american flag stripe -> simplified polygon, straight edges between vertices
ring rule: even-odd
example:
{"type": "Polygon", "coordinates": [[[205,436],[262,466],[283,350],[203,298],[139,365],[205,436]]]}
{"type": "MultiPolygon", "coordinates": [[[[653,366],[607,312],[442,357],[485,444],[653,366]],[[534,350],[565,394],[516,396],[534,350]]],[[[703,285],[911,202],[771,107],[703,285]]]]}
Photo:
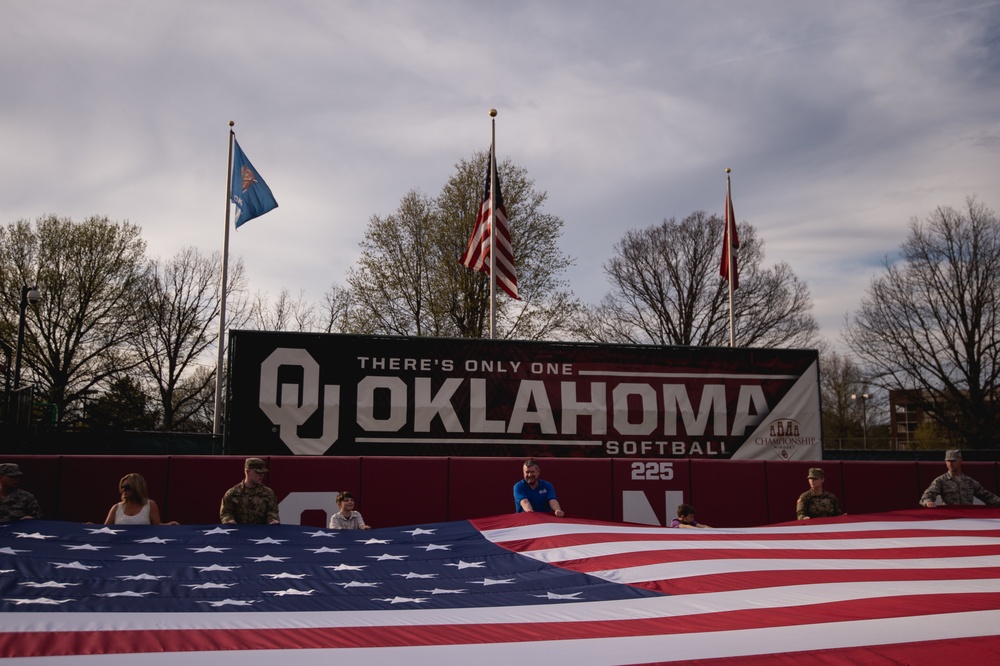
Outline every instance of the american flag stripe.
{"type": "MultiPolygon", "coordinates": [[[[204,629],[183,631],[159,628],[155,632],[155,643],[150,645],[150,630],[103,630],[95,632],[29,633],[21,635],[19,650],[22,656],[49,656],[75,654],[82,640],[92,653],[106,654],[155,651],[330,648],[373,648],[421,645],[505,644],[515,635],[519,641],[552,641],[613,638],[753,630],[867,620],[876,612],[882,620],[933,616],[952,623],[957,618],[943,615],[942,611],[969,619],[985,613],[1000,614],[1000,592],[949,593],[942,602],[940,589],[926,594],[908,594],[902,604],[899,599],[874,597],[866,602],[824,600],[811,602],[805,591],[784,614],[761,612],[761,607],[713,611],[707,612],[673,613],[660,617],[580,620],[576,614],[554,620],[482,624],[474,622],[431,624],[393,624],[372,627],[365,624],[337,623],[332,626],[291,629],[267,625],[251,628],[204,629]]],[[[695,599],[691,605],[693,611],[701,601],[695,599]]]]}
{"type": "MultiPolygon", "coordinates": [[[[786,540],[761,542],[744,540],[723,542],[708,540],[685,542],[677,541],[642,541],[620,540],[594,544],[517,551],[523,554],[545,562],[556,563],[575,559],[614,558],[624,555],[640,558],[645,556],[654,561],[680,561],[733,554],[740,557],[753,558],[756,552],[771,558],[779,554],[809,558],[821,553],[840,558],[861,557],[879,557],[886,554],[899,554],[902,549],[907,557],[915,557],[922,553],[937,554],[948,552],[959,555],[971,549],[975,552],[1000,550],[1000,533],[994,536],[944,536],[936,538],[877,538],[861,540],[855,539],[833,539],[804,541],[786,540]],[[766,542],[766,549],[760,546],[766,542]]],[[[634,558],[629,565],[636,564],[634,558]]]]}
{"type": "Polygon", "coordinates": [[[378,545],[290,526],[204,537],[195,528],[160,527],[110,536],[81,537],[79,525],[66,526],[65,544],[54,541],[59,524],[39,522],[36,534],[0,540],[0,603],[4,612],[0,635],[0,657],[47,657],[73,660],[143,653],[155,663],[199,663],[220,653],[250,664],[277,659],[273,650],[294,650],[295,663],[509,663],[514,659],[577,659],[581,664],[662,663],[695,659],[733,661],[766,657],[769,663],[802,659],[801,651],[830,650],[823,658],[831,663],[892,660],[919,663],[949,662],[957,638],[983,654],[1000,655],[1000,509],[970,509],[897,513],[750,529],[681,530],[567,520],[526,514],[416,528],[388,528],[371,532],[378,545]],[[131,585],[151,596],[124,600],[106,612],[72,612],[74,605],[92,604],[97,589],[118,590],[131,585]],[[209,550],[208,544],[233,549],[222,554],[178,555],[178,563],[153,562],[152,535],[180,537],[176,553],[209,550]],[[426,603],[388,602],[401,571],[435,571],[436,581],[415,580],[410,594],[426,594],[426,603]],[[147,560],[127,567],[173,574],[174,581],[123,584],[110,568],[126,558],[147,560]],[[360,573],[326,574],[312,565],[369,561],[384,550],[386,556],[413,558],[406,565],[390,562],[360,573]],[[177,612],[149,611],[164,602],[155,598],[192,581],[224,581],[233,587],[214,594],[177,589],[177,612]],[[77,565],[88,563],[96,568],[64,575],[45,571],[70,546],[77,565]],[[220,564],[241,563],[232,572],[191,573],[188,557],[220,564]],[[344,582],[376,581],[380,591],[349,594],[344,582]],[[190,604],[212,600],[248,604],[239,610],[190,604]],[[433,596],[427,587],[466,588],[467,593],[433,596]],[[294,569],[302,579],[260,583],[261,576],[291,576],[294,569]],[[312,555],[317,542],[339,547],[337,553],[312,555]],[[276,597],[282,588],[324,597],[276,597]],[[484,563],[473,576],[454,565],[484,563]],[[109,549],[85,555],[82,541],[109,549]],[[28,603],[50,598],[57,607],[28,603]],[[22,587],[39,584],[32,598],[22,587]],[[273,534],[277,540],[245,538],[273,534]],[[479,584],[506,580],[511,586],[479,584]],[[334,611],[347,600],[353,607],[334,611]]]}
{"type": "MultiPolygon", "coordinates": [[[[879,620],[852,620],[839,618],[831,623],[725,630],[709,633],[693,631],[676,632],[678,621],[669,622],[676,631],[617,637],[559,639],[549,635],[534,638],[516,633],[503,644],[478,642],[454,644],[441,642],[440,634],[448,634],[442,627],[437,644],[409,644],[402,646],[320,648],[307,642],[294,645],[291,653],[276,653],[283,648],[272,639],[272,632],[247,632],[233,636],[225,659],[251,666],[273,666],[277,659],[294,659],[297,665],[340,663],[389,664],[508,664],[513,660],[533,661],[559,658],[560,662],[596,665],[668,663],[710,659],[719,664],[802,664],[804,654],[812,656],[823,650],[823,664],[891,663],[922,664],[955,663],[959,658],[966,663],[993,663],[1000,647],[1000,638],[994,633],[983,636],[983,627],[1000,627],[1000,611],[992,610],[936,615],[895,617],[879,620]]],[[[221,647],[206,652],[197,644],[184,643],[185,652],[157,651],[141,655],[144,666],[159,666],[217,664],[221,647]]],[[[136,656],[133,651],[114,653],[98,653],[48,661],[44,663],[103,664],[134,663],[136,656]]],[[[148,634],[135,635],[136,646],[147,648],[161,640],[148,634]]],[[[23,663],[36,663],[36,659],[25,659],[23,663]]]]}
{"type": "MultiPolygon", "coordinates": [[[[814,571],[817,580],[823,579],[828,572],[841,570],[850,571],[863,567],[867,570],[899,571],[904,569],[910,571],[924,569],[939,570],[943,568],[941,560],[936,558],[910,559],[832,559],[817,557],[806,559],[761,559],[761,555],[755,554],[753,559],[733,557],[705,562],[699,561],[661,565],[648,565],[629,568],[614,568],[591,571],[591,574],[612,582],[630,584],[731,573],[736,572],[749,575],[764,572],[814,571]]],[[[997,567],[997,555],[973,557],[952,557],[948,559],[948,570],[960,577],[964,568],[987,569],[997,567]]]]}
{"type": "Polygon", "coordinates": [[[547,538],[557,539],[561,542],[589,543],[615,539],[624,534],[635,540],[666,540],[682,543],[687,537],[703,541],[744,539],[751,537],[756,541],[779,540],[793,534],[796,539],[857,538],[863,532],[887,532],[903,536],[933,535],[941,533],[967,535],[997,533],[999,529],[990,509],[984,508],[970,512],[940,507],[933,512],[923,510],[899,511],[888,514],[869,514],[736,529],[680,530],[638,525],[613,525],[596,521],[574,521],[571,531],[565,528],[566,522],[554,522],[520,526],[507,526],[503,516],[473,520],[486,537],[511,549],[518,548],[521,539],[528,544],[544,546],[547,538]],[[895,520],[886,520],[886,516],[893,516],[895,520]],[[935,517],[926,515],[939,512],[935,517]]]}
{"type": "MultiPolygon", "coordinates": [[[[895,581],[915,581],[947,579],[955,576],[953,571],[945,567],[913,571],[909,570],[862,569],[829,571],[821,579],[812,571],[791,571],[787,570],[756,572],[750,577],[746,572],[730,573],[685,579],[661,580],[635,584],[644,588],[668,594],[687,594],[769,588],[784,586],[824,583],[849,583],[895,581]]],[[[961,577],[965,579],[992,579],[1000,576],[1000,567],[994,567],[961,571],[961,577]]]]}

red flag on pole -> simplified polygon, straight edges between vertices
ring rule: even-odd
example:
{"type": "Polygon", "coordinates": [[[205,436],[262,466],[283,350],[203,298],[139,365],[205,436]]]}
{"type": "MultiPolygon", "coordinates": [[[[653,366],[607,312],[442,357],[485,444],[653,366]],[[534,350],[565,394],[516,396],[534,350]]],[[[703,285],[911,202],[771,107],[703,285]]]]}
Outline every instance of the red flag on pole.
{"type": "Polygon", "coordinates": [[[507,219],[501,191],[499,173],[496,169],[493,146],[491,146],[486,172],[484,195],[479,213],[471,235],[467,249],[458,262],[474,271],[490,274],[490,250],[491,218],[495,220],[496,232],[495,244],[496,250],[495,266],[497,284],[512,298],[518,299],[516,274],[514,268],[514,261],[507,219]],[[495,215],[491,215],[491,166],[496,172],[496,189],[495,193],[496,207],[495,215]]]}
{"type": "Polygon", "coordinates": [[[730,268],[732,272],[732,290],[739,289],[737,259],[734,250],[739,248],[739,242],[731,198],[727,186],[725,221],[725,226],[720,271],[720,276],[728,280],[730,279],[730,268]]]}

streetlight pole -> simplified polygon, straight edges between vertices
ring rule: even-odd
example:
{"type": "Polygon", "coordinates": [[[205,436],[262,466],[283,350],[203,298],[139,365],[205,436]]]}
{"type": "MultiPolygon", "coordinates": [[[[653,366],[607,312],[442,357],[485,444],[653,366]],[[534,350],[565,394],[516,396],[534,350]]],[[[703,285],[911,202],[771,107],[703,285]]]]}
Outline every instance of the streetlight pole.
{"type": "Polygon", "coordinates": [[[25,283],[21,290],[18,335],[15,354],[14,383],[13,389],[15,393],[19,390],[23,347],[26,322],[26,313],[28,304],[35,305],[41,300],[41,295],[35,286],[30,287],[25,283]]]}
{"type": "Polygon", "coordinates": [[[863,448],[867,450],[867,424],[866,403],[870,396],[867,392],[862,394],[851,394],[851,400],[857,400],[860,396],[861,400],[863,419],[863,448]]]}

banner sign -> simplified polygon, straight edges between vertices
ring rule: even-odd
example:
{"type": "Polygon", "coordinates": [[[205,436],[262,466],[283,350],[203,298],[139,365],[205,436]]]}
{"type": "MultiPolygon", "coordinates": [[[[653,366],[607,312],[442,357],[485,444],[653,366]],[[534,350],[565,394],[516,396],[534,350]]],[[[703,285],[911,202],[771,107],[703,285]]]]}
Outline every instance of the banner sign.
{"type": "Polygon", "coordinates": [[[228,454],[323,455],[548,456],[818,460],[822,458],[817,351],[813,350],[703,348],[597,344],[231,331],[229,349],[229,383],[225,441],[228,454]]]}

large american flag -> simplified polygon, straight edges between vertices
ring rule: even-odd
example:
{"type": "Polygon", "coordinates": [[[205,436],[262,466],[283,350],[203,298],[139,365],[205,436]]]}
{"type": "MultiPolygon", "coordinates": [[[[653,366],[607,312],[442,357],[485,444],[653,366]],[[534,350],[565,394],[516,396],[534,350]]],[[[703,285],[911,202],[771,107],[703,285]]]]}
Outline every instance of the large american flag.
{"type": "Polygon", "coordinates": [[[55,664],[269,664],[505,664],[534,661],[580,664],[661,663],[696,660],[754,663],[995,663],[1000,655],[1000,508],[929,509],[818,520],[756,528],[676,529],[515,514],[485,519],[362,531],[336,531],[298,526],[104,526],[33,520],[0,526],[0,658],[55,664]]]}
{"type": "Polygon", "coordinates": [[[496,282],[512,298],[518,299],[518,289],[507,217],[502,195],[499,172],[496,167],[494,146],[491,145],[486,171],[485,192],[477,218],[466,250],[459,260],[461,264],[474,271],[490,274],[490,239],[492,231],[490,224],[491,200],[491,166],[496,172],[496,212],[495,216],[496,236],[494,244],[496,251],[496,282]]]}

